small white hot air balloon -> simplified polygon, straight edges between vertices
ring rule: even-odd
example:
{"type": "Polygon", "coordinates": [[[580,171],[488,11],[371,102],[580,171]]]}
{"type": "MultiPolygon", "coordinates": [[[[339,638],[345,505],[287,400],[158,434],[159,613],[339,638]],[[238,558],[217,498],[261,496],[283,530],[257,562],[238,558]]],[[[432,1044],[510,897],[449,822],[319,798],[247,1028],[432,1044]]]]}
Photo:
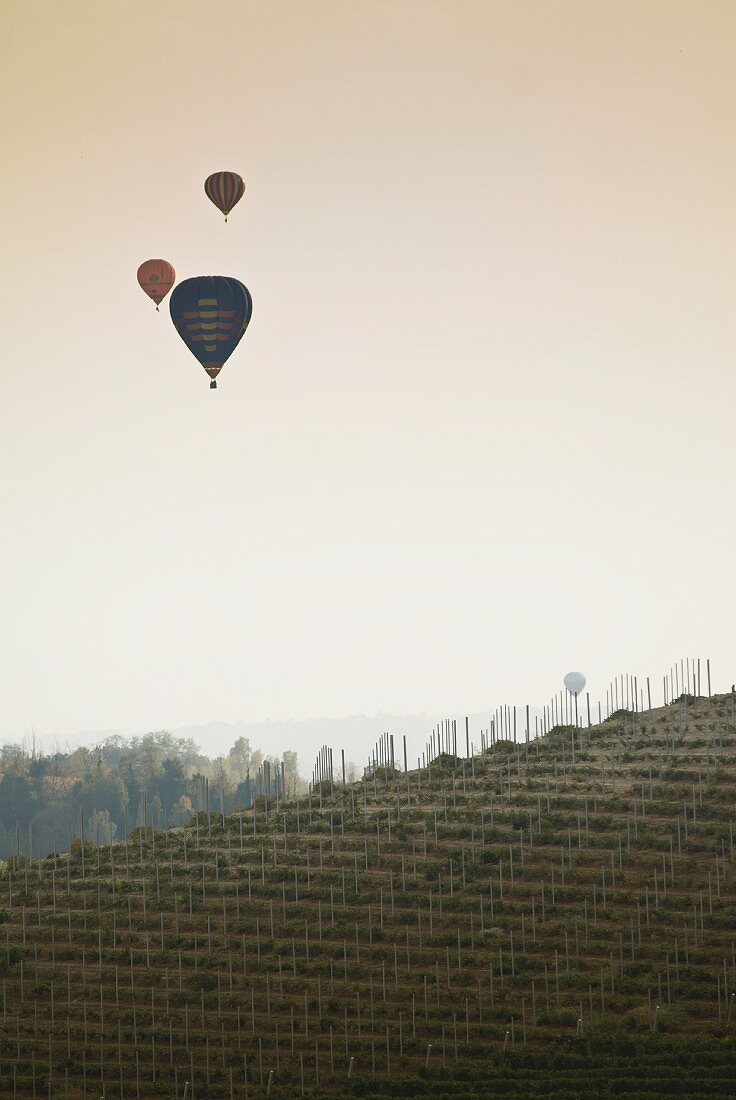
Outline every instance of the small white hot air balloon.
{"type": "Polygon", "coordinates": [[[571,671],[564,676],[564,685],[571,694],[575,695],[581,693],[586,683],[585,675],[577,671],[571,671]]]}

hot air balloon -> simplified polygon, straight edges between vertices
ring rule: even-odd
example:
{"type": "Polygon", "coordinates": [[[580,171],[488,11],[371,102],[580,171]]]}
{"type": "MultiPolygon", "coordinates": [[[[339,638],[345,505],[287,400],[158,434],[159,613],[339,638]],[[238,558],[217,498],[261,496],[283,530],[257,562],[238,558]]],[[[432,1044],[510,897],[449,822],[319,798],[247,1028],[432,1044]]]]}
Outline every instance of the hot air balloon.
{"type": "Polygon", "coordinates": [[[219,276],[202,276],[185,280],[176,286],[170,301],[170,314],[179,335],[210,377],[210,388],[216,388],[216,376],[238,344],[246,330],[252,316],[252,301],[248,288],[235,278],[219,276]]]}
{"type": "Polygon", "coordinates": [[[241,176],[232,172],[223,171],[209,175],[204,184],[205,192],[210,200],[220,209],[225,216],[227,222],[227,216],[243,195],[245,190],[245,184],[241,176]]]}
{"type": "Polygon", "coordinates": [[[175,281],[175,270],[170,263],[162,259],[150,259],[141,264],[137,272],[137,277],[139,284],[144,291],[156,304],[157,312],[160,303],[171,289],[175,281]]]}
{"type": "Polygon", "coordinates": [[[583,691],[586,681],[585,676],[581,673],[577,671],[572,671],[564,676],[564,685],[570,693],[576,695],[583,691]]]}

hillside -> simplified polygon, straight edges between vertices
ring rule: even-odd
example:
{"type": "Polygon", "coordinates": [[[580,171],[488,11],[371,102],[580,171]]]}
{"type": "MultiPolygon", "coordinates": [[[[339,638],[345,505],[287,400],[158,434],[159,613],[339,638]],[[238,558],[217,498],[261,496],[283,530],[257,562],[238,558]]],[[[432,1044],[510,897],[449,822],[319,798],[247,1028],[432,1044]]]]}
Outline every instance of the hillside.
{"type": "Polygon", "coordinates": [[[397,772],[383,767],[353,786],[322,782],[298,802],[257,800],[255,810],[225,817],[201,812],[186,828],[137,830],[127,842],[99,847],[77,841],[69,855],[10,861],[0,876],[0,1078],[3,1097],[183,1097],[201,1097],[374,1095],[604,1095],[615,1077],[618,1095],[712,1095],[734,1091],[730,1034],[736,1023],[734,834],[736,783],[734,699],[731,695],[692,699],[638,714],[621,711],[591,728],[558,727],[531,744],[500,741],[469,760],[442,753],[421,771],[397,772]]]}

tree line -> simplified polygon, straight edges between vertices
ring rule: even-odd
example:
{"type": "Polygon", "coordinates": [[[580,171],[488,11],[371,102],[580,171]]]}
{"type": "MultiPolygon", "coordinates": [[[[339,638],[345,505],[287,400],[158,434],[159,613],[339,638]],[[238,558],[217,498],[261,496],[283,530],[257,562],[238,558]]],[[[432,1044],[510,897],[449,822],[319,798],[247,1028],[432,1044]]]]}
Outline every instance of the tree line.
{"type": "Polygon", "coordinates": [[[297,771],[297,752],[285,751],[280,758],[265,755],[244,737],[238,738],[227,754],[210,760],[191,739],[178,739],[167,731],[155,731],[139,737],[110,736],[98,745],[46,753],[38,750],[35,744],[6,744],[0,747],[0,860],[17,853],[38,856],[68,849],[72,840],[81,836],[96,844],[125,839],[133,829],[143,824],[159,828],[185,825],[196,811],[207,809],[225,813],[248,808],[259,794],[292,797],[306,786],[297,771]]]}

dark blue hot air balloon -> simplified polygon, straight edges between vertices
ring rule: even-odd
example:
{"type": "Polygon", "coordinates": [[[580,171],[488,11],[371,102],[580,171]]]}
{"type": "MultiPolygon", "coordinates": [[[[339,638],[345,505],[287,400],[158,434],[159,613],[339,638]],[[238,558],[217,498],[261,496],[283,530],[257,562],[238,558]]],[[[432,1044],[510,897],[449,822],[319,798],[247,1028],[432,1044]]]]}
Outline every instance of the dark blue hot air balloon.
{"type": "Polygon", "coordinates": [[[170,314],[179,335],[210,377],[210,388],[216,388],[216,376],[239,343],[250,321],[252,313],[252,299],[246,286],[235,278],[219,276],[202,276],[185,280],[174,289],[170,301],[170,314]]]}

